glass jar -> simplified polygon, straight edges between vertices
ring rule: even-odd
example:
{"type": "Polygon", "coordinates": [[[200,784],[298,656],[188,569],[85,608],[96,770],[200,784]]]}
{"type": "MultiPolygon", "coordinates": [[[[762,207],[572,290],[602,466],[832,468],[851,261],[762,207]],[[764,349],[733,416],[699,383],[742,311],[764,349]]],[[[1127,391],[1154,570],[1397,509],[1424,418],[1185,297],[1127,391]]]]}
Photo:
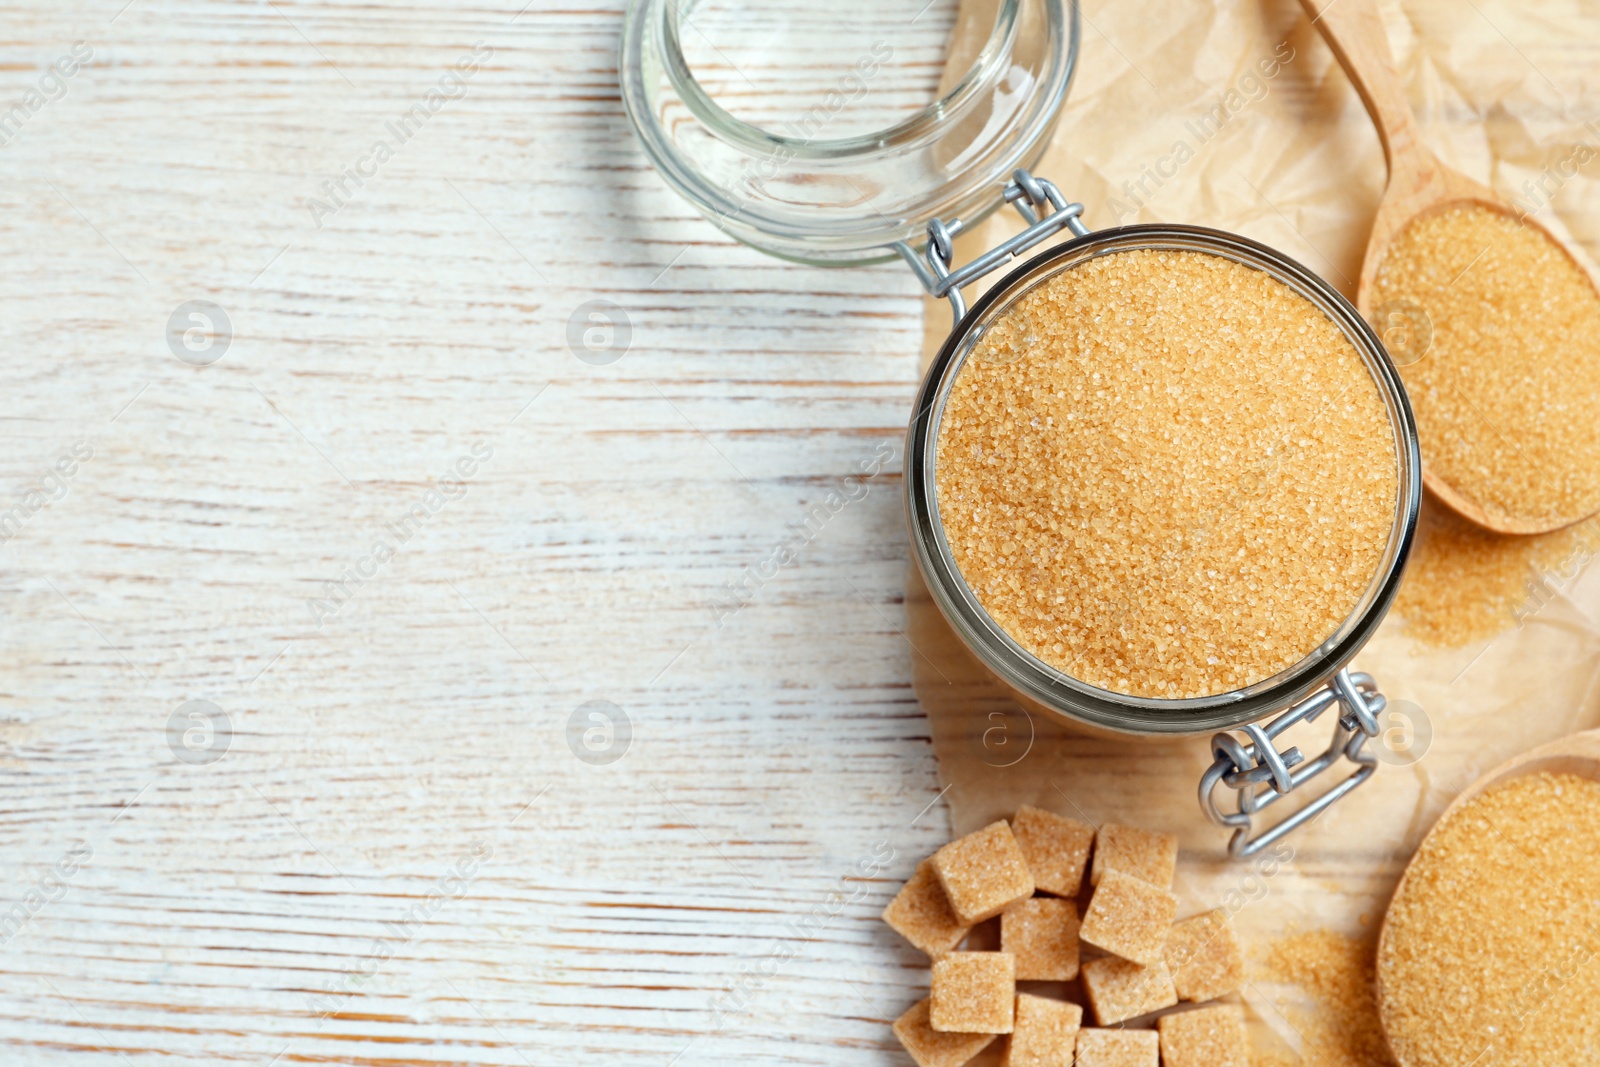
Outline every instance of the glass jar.
{"type": "MultiPolygon", "coordinates": [[[[1313,272],[1271,248],[1227,232],[1189,226],[1137,225],[1084,234],[1027,260],[990,288],[970,312],[963,311],[958,292],[951,290],[959,321],[925,375],[908,432],[904,482],[913,553],[934,602],[964,644],[1022,703],[1101,735],[1134,738],[1188,736],[1218,731],[1212,742],[1215,761],[1200,783],[1201,804],[1216,823],[1236,829],[1231,848],[1236,857],[1253,854],[1318,814],[1376,772],[1377,758],[1365,745],[1377,733],[1385,702],[1371,677],[1344,668],[1376,630],[1394,600],[1415,534],[1421,497],[1421,466],[1416,424],[1397,370],[1374,331],[1345,298],[1313,272]],[[1023,648],[985,611],[958,569],[937,510],[936,455],[940,423],[954,381],[986,330],[1036,287],[1093,257],[1137,250],[1199,252],[1228,259],[1267,274],[1322,310],[1355,348],[1382,400],[1394,446],[1398,492],[1382,560],[1357,604],[1335,631],[1290,668],[1244,688],[1206,697],[1171,699],[1133,696],[1093,687],[1050,666],[1023,648]],[[1255,834],[1254,815],[1343,760],[1355,765],[1350,776],[1268,831],[1255,834]],[[1316,719],[1334,703],[1341,707],[1328,749],[1310,761],[1297,748],[1279,752],[1272,740],[1300,722],[1316,719]],[[1216,799],[1218,785],[1238,792],[1238,809],[1225,813],[1216,799]],[[1225,731],[1242,728],[1244,742],[1225,731]]],[[[938,259],[937,241],[930,241],[929,261],[938,259]]],[[[944,266],[936,263],[930,274],[945,279],[944,266]]]]}
{"type": "MultiPolygon", "coordinates": [[[[625,29],[621,76],[628,109],[648,153],[663,176],[725,232],[771,254],[816,264],[849,265],[902,256],[932,295],[949,299],[956,325],[923,379],[908,431],[904,480],[912,551],[934,602],[964,645],[1025,704],[1092,733],[1133,740],[1213,733],[1213,762],[1200,783],[1201,804],[1213,821],[1234,830],[1229,852],[1248,857],[1312,818],[1372,776],[1378,761],[1367,742],[1378,735],[1385,702],[1371,677],[1346,670],[1349,662],[1376,630],[1394,599],[1415,534],[1422,488],[1416,425],[1397,371],[1378,338],[1350,303],[1312,271],[1266,246],[1220,230],[1143,224],[1091,233],[1079,218],[1084,208],[1026,169],[1039,154],[1070,82],[1077,47],[1077,6],[1064,0],[998,0],[995,18],[966,73],[927,104],[876,130],[828,139],[821,136],[846,107],[828,97],[801,137],[771,131],[734,115],[707,92],[683,51],[687,23],[709,3],[632,0],[625,29]],[[1356,607],[1333,634],[1286,671],[1233,692],[1187,699],[1144,698],[1102,690],[1068,676],[1027,652],[986,613],[959,571],[939,520],[935,480],[937,434],[952,383],[986,329],[1036,286],[1090,258],[1134,250],[1189,251],[1220,256],[1269,275],[1318,307],[1355,348],[1381,397],[1394,443],[1398,490],[1383,559],[1356,607]],[[1009,202],[1021,214],[1026,229],[965,265],[955,265],[953,239],[974,220],[1009,202]],[[1255,825],[1259,814],[1317,776],[1347,761],[1352,773],[1267,830],[1255,825]],[[1309,759],[1297,748],[1277,749],[1276,737],[1336,706],[1331,741],[1324,752],[1309,759]],[[1070,238],[1012,269],[968,312],[962,288],[1065,232],[1070,238]],[[1217,798],[1222,787],[1236,792],[1235,810],[1225,811],[1217,798]]],[[[782,69],[782,34],[769,61],[761,70],[782,69]]],[[[747,0],[734,6],[760,14],[765,4],[747,0]]],[[[863,84],[872,65],[855,68],[863,84]]]]}
{"type": "Polygon", "coordinates": [[[919,243],[931,218],[979,218],[999,204],[996,194],[1017,168],[1031,167],[1041,153],[1072,78],[1078,47],[1077,7],[1059,0],[998,0],[992,25],[977,29],[936,23],[933,16],[955,10],[940,0],[794,3],[769,0],[631,0],[624,27],[620,76],[624,104],[653,165],[672,186],[728,235],[776,256],[822,265],[849,265],[890,259],[897,243],[919,243]],[[933,97],[917,107],[916,70],[926,68],[952,33],[975,53],[967,73],[922,95],[933,97]],[[797,42],[816,38],[834,55],[801,51],[797,42]],[[836,28],[858,25],[853,44],[836,28]],[[712,79],[728,83],[721,94],[707,88],[712,79]]]}
{"type": "Polygon", "coordinates": [[[1323,685],[1369,639],[1396,594],[1420,505],[1415,425],[1398,374],[1375,333],[1348,301],[1306,268],[1270,248],[1227,232],[1185,226],[1138,225],[1090,233],[1034,257],[997,282],[965,317],[940,350],[924,378],[908,434],[904,483],[913,551],[935,602],[967,646],[1009,687],[1032,703],[1104,732],[1127,735],[1189,735],[1234,728],[1296,703],[1323,685]],[[1399,491],[1383,560],[1360,601],[1339,629],[1289,669],[1243,689],[1206,697],[1179,699],[1135,697],[1095,688],[1053,669],[1020,647],[984,610],[958,570],[939,517],[935,480],[935,456],[941,418],[955,377],[989,326],[1040,284],[1095,257],[1134,250],[1193,251],[1226,258],[1266,273],[1315,305],[1337,325],[1361,357],[1383,401],[1394,443],[1399,491]]]}

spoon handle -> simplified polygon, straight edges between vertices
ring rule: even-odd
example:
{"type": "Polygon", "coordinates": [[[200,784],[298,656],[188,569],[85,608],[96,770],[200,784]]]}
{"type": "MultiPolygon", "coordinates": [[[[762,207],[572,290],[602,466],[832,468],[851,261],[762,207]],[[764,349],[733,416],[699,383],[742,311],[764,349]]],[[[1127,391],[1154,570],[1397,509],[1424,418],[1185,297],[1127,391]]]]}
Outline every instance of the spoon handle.
{"type": "Polygon", "coordinates": [[[1429,152],[1421,143],[1417,126],[1396,67],[1383,24],[1374,0],[1301,0],[1304,7],[1318,27],[1356,89],[1377,128],[1392,182],[1400,172],[1431,172],[1429,152]]]}

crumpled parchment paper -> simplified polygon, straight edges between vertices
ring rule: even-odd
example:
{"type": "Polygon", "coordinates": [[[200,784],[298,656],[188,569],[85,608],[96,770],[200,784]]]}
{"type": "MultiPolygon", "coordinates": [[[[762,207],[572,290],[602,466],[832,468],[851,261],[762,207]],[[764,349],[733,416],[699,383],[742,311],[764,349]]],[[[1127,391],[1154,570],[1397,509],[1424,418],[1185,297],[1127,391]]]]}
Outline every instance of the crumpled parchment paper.
{"type": "MultiPolygon", "coordinates": [[[[1283,862],[1228,861],[1225,832],[1202,817],[1194,789],[1210,758],[1206,740],[1142,744],[1090,739],[1021,709],[954,638],[913,571],[907,593],[918,695],[929,715],[956,834],[967,832],[1029,803],[1098,823],[1111,820],[1169,829],[1181,834],[1180,915],[1226,905],[1253,957],[1287,931],[1325,929],[1373,937],[1403,866],[1440,812],[1468,783],[1512,755],[1600,721],[1600,578],[1593,569],[1569,581],[1551,579],[1543,606],[1490,640],[1457,650],[1421,648],[1392,616],[1353,665],[1374,675],[1390,701],[1406,701],[1414,735],[1371,781],[1274,851],[1283,862]]],[[[1279,248],[1315,270],[1352,299],[1386,171],[1375,129],[1341,69],[1298,2],[1217,0],[1177,5],[1150,0],[1092,0],[1084,6],[1080,66],[1052,144],[1035,171],[1084,204],[1091,229],[1132,222],[1178,222],[1231,230],[1279,248]]],[[[1591,75],[1600,46],[1600,13],[1553,1],[1408,2],[1381,4],[1393,49],[1426,140],[1444,162],[1492,186],[1591,257],[1600,251],[1600,80],[1591,75]]],[[[1245,993],[1257,1045],[1299,1047],[1295,990],[1268,983],[1257,971],[1245,993]]],[[[1011,212],[998,213],[959,241],[958,263],[1022,227],[1011,212]]],[[[948,304],[927,302],[927,359],[950,329],[948,304]]],[[[1323,751],[1332,723],[1323,720],[1288,735],[1310,755],[1323,751]]],[[[990,0],[968,0],[963,26],[982,25],[990,0]]]]}

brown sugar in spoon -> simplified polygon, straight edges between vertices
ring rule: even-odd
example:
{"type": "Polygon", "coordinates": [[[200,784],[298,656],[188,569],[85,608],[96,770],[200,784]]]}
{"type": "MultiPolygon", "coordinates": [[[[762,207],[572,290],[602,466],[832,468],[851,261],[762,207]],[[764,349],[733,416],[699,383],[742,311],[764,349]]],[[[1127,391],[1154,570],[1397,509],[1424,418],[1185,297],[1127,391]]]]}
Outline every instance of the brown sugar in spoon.
{"type": "MultiPolygon", "coordinates": [[[[1519,213],[1492,190],[1443,165],[1420,140],[1418,127],[1398,76],[1385,31],[1374,0],[1301,0],[1350,79],[1377,128],[1388,166],[1388,180],[1373,224],[1358,286],[1357,307],[1378,332],[1402,368],[1428,355],[1428,337],[1435,337],[1434,324],[1415,321],[1418,309],[1374,308],[1380,266],[1402,233],[1412,222],[1454,207],[1474,207],[1492,212],[1541,235],[1558,252],[1557,259],[1581,275],[1583,297],[1600,307],[1600,295],[1585,267],[1548,231],[1519,213]]],[[[1531,534],[1562,528],[1600,510],[1600,484],[1564,510],[1542,507],[1523,515],[1499,503],[1485,504],[1484,495],[1444,477],[1439,470],[1439,457],[1428,438],[1429,421],[1422,389],[1409,382],[1422,430],[1423,474],[1426,487],[1448,506],[1474,522],[1498,533],[1531,534]]],[[[1535,419],[1531,417],[1514,427],[1480,423],[1461,433],[1494,434],[1505,449],[1518,449],[1517,439],[1535,419]]],[[[1569,374],[1570,389],[1600,393],[1600,382],[1569,374]]],[[[1582,461],[1571,448],[1551,447],[1545,451],[1577,466],[1582,461]]],[[[1552,478],[1535,468],[1530,478],[1549,485],[1552,478]]],[[[1463,407],[1481,414],[1480,406],[1463,397],[1463,407]]],[[[1510,375],[1506,387],[1514,393],[1520,383],[1510,375]]],[[[1536,411],[1544,401],[1530,398],[1528,408],[1536,411]]],[[[1530,321],[1540,313],[1540,308],[1527,308],[1530,321]]]]}
{"type": "MultiPolygon", "coordinates": [[[[1427,848],[1431,840],[1460,812],[1491,789],[1527,776],[1541,774],[1570,775],[1600,782],[1600,730],[1588,730],[1558,739],[1510,759],[1476,780],[1447,807],[1401,876],[1379,932],[1376,978],[1376,994],[1386,1038],[1401,1067],[1418,1067],[1435,1061],[1444,1050],[1429,1047],[1430,1032],[1419,1033],[1417,1016],[1400,1011],[1396,1001],[1403,999],[1404,982],[1400,979],[1410,954],[1423,931],[1398,929],[1395,914],[1411,896],[1411,882],[1432,883],[1446,876],[1428,867],[1437,866],[1438,858],[1427,848]],[[1389,990],[1403,996],[1390,999],[1389,990]]],[[[1461,931],[1427,931],[1426,941],[1433,942],[1459,935],[1461,931]]],[[[1437,1019],[1442,1031],[1465,1024],[1464,1018],[1437,1019]]],[[[1453,986],[1473,982],[1472,975],[1454,975],[1453,986]]],[[[1480,832],[1499,837],[1500,830],[1487,827],[1480,832]]],[[[1551,966],[1564,966],[1571,961],[1551,959],[1551,966]]],[[[1573,841],[1574,849],[1583,849],[1583,842],[1573,841]]],[[[1482,931],[1471,931],[1467,936],[1480,937],[1482,931]]],[[[1589,829],[1600,836],[1600,826],[1589,829]]]]}

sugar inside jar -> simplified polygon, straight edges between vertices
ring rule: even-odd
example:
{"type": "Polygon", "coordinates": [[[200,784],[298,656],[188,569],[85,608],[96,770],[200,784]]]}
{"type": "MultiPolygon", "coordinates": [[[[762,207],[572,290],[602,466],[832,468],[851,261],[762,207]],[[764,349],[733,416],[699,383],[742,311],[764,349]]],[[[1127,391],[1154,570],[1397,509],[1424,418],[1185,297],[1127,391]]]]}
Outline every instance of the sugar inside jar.
{"type": "Polygon", "coordinates": [[[1317,305],[1266,273],[1218,254],[1151,249],[1098,254],[1053,274],[1013,301],[978,339],[953,379],[937,431],[935,478],[939,523],[962,577],[986,613],[1027,653],[1080,682],[1128,696],[1176,699],[1212,696],[1250,687],[1299,664],[1351,617],[1383,566],[1401,489],[1394,435],[1379,386],[1348,337],[1317,305]]]}

